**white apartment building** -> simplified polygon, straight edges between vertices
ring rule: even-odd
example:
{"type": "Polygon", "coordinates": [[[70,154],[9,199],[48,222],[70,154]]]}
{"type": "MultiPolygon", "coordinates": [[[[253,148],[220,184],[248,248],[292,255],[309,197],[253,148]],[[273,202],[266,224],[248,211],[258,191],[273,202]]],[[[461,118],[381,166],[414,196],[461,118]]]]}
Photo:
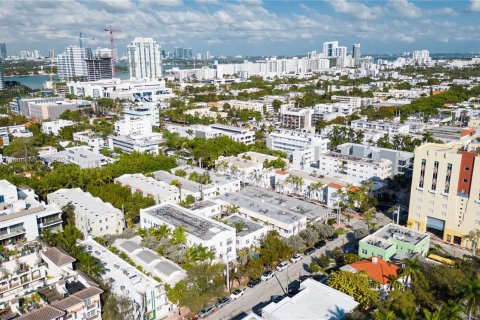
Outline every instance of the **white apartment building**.
{"type": "Polygon", "coordinates": [[[374,177],[378,177],[382,180],[392,176],[392,162],[387,159],[373,160],[375,159],[362,158],[350,155],[347,155],[335,152],[327,152],[329,153],[320,154],[318,161],[318,167],[317,172],[323,175],[330,175],[341,174],[364,180],[368,180],[374,177]]]}
{"type": "Polygon", "coordinates": [[[50,134],[57,135],[61,129],[65,127],[74,125],[74,121],[59,119],[54,121],[42,122],[42,132],[46,134],[50,134]]]}
{"type": "Polygon", "coordinates": [[[30,189],[17,189],[17,187],[6,180],[0,180],[0,246],[12,246],[19,242],[28,242],[36,239],[47,229],[53,232],[62,231],[62,225],[61,208],[57,206],[49,204],[47,205],[39,201],[38,196],[30,189]]]}
{"type": "Polygon", "coordinates": [[[160,170],[153,173],[155,179],[163,182],[169,185],[175,180],[181,183],[181,187],[179,191],[181,194],[181,200],[185,200],[187,195],[192,195],[196,199],[204,200],[209,199],[213,197],[217,194],[217,187],[211,184],[205,185],[199,183],[185,178],[180,177],[163,170],[160,170]]]}
{"type": "Polygon", "coordinates": [[[421,232],[429,232],[434,234],[442,240],[467,247],[472,247],[472,241],[466,238],[469,232],[480,228],[480,158],[476,144],[465,145],[460,143],[442,144],[428,143],[416,148],[413,173],[408,220],[410,227],[421,232]]]}
{"type": "Polygon", "coordinates": [[[60,162],[68,164],[73,164],[77,165],[81,168],[97,168],[105,166],[110,163],[116,161],[112,158],[104,156],[102,154],[88,150],[89,149],[83,146],[73,147],[52,154],[42,155],[41,158],[45,163],[51,165],[55,162],[60,162]]]}
{"type": "Polygon", "coordinates": [[[211,181],[210,185],[214,186],[217,194],[221,194],[231,192],[235,192],[241,189],[240,180],[235,178],[223,175],[218,172],[197,167],[188,165],[184,165],[171,169],[171,172],[174,173],[178,170],[182,170],[186,172],[188,178],[192,174],[202,175],[207,174],[211,181]]]}
{"type": "Polygon", "coordinates": [[[150,153],[155,155],[159,155],[159,145],[163,140],[162,135],[157,133],[152,133],[151,135],[146,137],[142,135],[118,136],[108,136],[108,146],[111,150],[115,150],[115,148],[118,148],[124,152],[129,153],[133,152],[137,152],[144,153],[142,152],[150,153]]]}
{"type": "Polygon", "coordinates": [[[417,64],[422,65],[429,64],[431,63],[431,59],[428,50],[423,50],[419,51],[413,51],[411,64],[417,64]]]}
{"type": "Polygon", "coordinates": [[[178,203],[180,200],[179,191],[176,187],[161,181],[156,180],[138,173],[139,174],[125,174],[121,176],[114,179],[114,182],[119,184],[130,189],[132,193],[141,193],[145,197],[152,197],[156,202],[158,204],[167,202],[172,203],[178,203]]]}
{"type": "Polygon", "coordinates": [[[127,299],[131,302],[130,309],[125,313],[130,317],[134,319],[145,320],[158,320],[167,318],[171,314],[174,307],[168,300],[166,291],[164,285],[141,272],[136,268],[89,237],[88,239],[81,242],[90,254],[97,258],[104,263],[105,272],[102,276],[102,280],[111,284],[111,291],[116,295],[127,299]]]}
{"type": "Polygon", "coordinates": [[[209,126],[211,127],[209,128],[220,131],[223,135],[225,135],[229,137],[233,140],[239,142],[247,144],[253,144],[255,141],[255,132],[245,128],[242,128],[238,127],[219,124],[213,124],[209,126]]]}
{"type": "Polygon", "coordinates": [[[145,117],[137,119],[129,118],[131,117],[125,117],[127,118],[114,122],[114,129],[117,135],[124,136],[137,135],[150,136],[152,133],[152,128],[151,121],[145,117]]]}
{"type": "Polygon", "coordinates": [[[124,215],[122,211],[114,207],[109,203],[103,202],[99,197],[93,197],[90,193],[82,191],[79,187],[72,189],[60,189],[47,195],[48,202],[55,204],[60,207],[70,204],[74,207],[75,217],[75,227],[80,230],[85,238],[89,236],[96,237],[100,237],[109,234],[118,234],[122,232],[125,226],[124,215]]]}
{"type": "Polygon", "coordinates": [[[270,176],[273,174],[271,169],[263,170],[263,162],[260,162],[243,157],[239,155],[240,156],[234,156],[226,157],[220,156],[216,161],[216,167],[218,172],[238,180],[243,184],[249,183],[266,188],[270,186],[270,176]]]}
{"type": "Polygon", "coordinates": [[[263,114],[263,107],[265,103],[258,101],[252,101],[232,100],[226,100],[228,101],[223,101],[222,105],[226,103],[230,104],[231,107],[237,109],[247,109],[259,112],[263,114]]]}
{"type": "Polygon", "coordinates": [[[237,214],[233,214],[221,220],[223,222],[236,230],[236,243],[237,251],[254,247],[260,247],[260,241],[264,238],[268,231],[267,226],[257,223],[249,219],[244,218],[237,214]]]}
{"type": "Polygon", "coordinates": [[[216,258],[220,261],[232,261],[236,259],[236,240],[235,229],[215,220],[197,215],[189,210],[173,204],[162,204],[140,210],[140,219],[141,227],[146,229],[155,228],[161,225],[166,225],[173,229],[176,227],[182,227],[186,228],[187,236],[187,246],[201,245],[216,253],[216,258]]]}
{"type": "Polygon", "coordinates": [[[58,75],[61,80],[69,80],[75,78],[85,78],[87,75],[87,69],[85,60],[89,54],[91,50],[88,48],[81,48],[77,46],[68,46],[62,54],[57,55],[56,60],[56,65],[58,69],[58,75]]]}
{"type": "Polygon", "coordinates": [[[182,280],[186,277],[186,271],[175,263],[163,257],[158,256],[156,252],[140,245],[142,239],[140,236],[136,236],[130,239],[116,239],[113,245],[128,256],[137,265],[147,272],[151,273],[152,275],[160,278],[162,282],[167,283],[170,287],[174,287],[176,283],[182,280]]]}
{"type": "Polygon", "coordinates": [[[95,148],[93,149],[98,149],[104,146],[105,146],[105,141],[106,140],[101,137],[96,135],[93,131],[89,130],[84,130],[86,131],[77,132],[73,133],[73,140],[76,141],[80,142],[85,143],[90,147],[95,148]]]}
{"type": "Polygon", "coordinates": [[[127,118],[134,119],[141,119],[145,118],[148,119],[153,127],[160,127],[160,118],[159,107],[163,106],[161,102],[138,102],[131,106],[126,106],[124,109],[124,116],[126,120],[127,118]]]}
{"type": "Polygon", "coordinates": [[[351,121],[351,127],[360,129],[373,130],[381,131],[390,134],[388,135],[403,134],[409,134],[410,127],[408,124],[404,124],[397,122],[387,122],[382,120],[376,121],[370,121],[362,119],[358,119],[360,120],[355,120],[351,121]]]}
{"type": "Polygon", "coordinates": [[[222,205],[225,209],[232,205],[238,206],[240,216],[262,224],[270,230],[275,230],[279,232],[280,236],[285,237],[298,234],[302,230],[306,228],[308,220],[315,221],[326,218],[328,209],[324,212],[319,210],[320,206],[315,205],[268,190],[256,187],[248,186],[238,192],[223,194],[213,200],[222,205]]]}
{"type": "Polygon", "coordinates": [[[313,133],[303,132],[291,130],[279,130],[278,132],[274,132],[270,133],[266,140],[267,147],[272,150],[278,150],[286,152],[290,157],[294,151],[306,148],[306,147],[311,148],[312,147],[316,148],[316,154],[327,152],[330,148],[330,140],[313,133]]]}
{"type": "Polygon", "coordinates": [[[127,53],[129,65],[130,79],[149,79],[154,80],[159,79],[162,75],[162,64],[160,50],[160,46],[151,38],[146,38],[136,37],[127,47],[127,53]]]}

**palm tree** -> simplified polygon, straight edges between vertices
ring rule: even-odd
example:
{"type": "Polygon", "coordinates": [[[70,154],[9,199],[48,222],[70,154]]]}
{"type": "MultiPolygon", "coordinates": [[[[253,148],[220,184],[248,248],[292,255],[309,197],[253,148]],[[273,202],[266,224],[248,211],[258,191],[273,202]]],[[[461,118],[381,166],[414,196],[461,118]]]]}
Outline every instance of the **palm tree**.
{"type": "Polygon", "coordinates": [[[310,192],[313,193],[314,197],[312,198],[319,198],[319,192],[323,190],[324,186],[324,184],[323,183],[319,181],[320,182],[315,182],[310,184],[309,189],[310,187],[310,192]]]}
{"type": "Polygon", "coordinates": [[[462,295],[461,300],[466,304],[466,310],[468,314],[468,319],[471,320],[473,315],[477,315],[480,308],[480,278],[474,278],[467,283],[462,289],[462,295]]]}
{"type": "Polygon", "coordinates": [[[449,300],[449,301],[441,305],[440,314],[441,319],[448,320],[463,320],[463,314],[465,310],[464,309],[460,304],[459,302],[451,300],[449,300]]]}
{"type": "Polygon", "coordinates": [[[172,245],[179,244],[186,244],[187,240],[186,228],[182,226],[178,226],[173,230],[172,235],[170,242],[172,245]]]}
{"type": "Polygon", "coordinates": [[[182,185],[180,181],[176,179],[175,179],[171,181],[170,184],[171,185],[176,186],[179,191],[179,198],[181,202],[182,198],[182,185]]]}
{"type": "Polygon", "coordinates": [[[432,142],[434,141],[433,134],[428,130],[424,132],[422,136],[422,142],[432,142]]]}
{"type": "Polygon", "coordinates": [[[226,207],[226,212],[229,213],[236,213],[240,212],[240,208],[239,206],[234,204],[231,204],[226,207]]]}
{"type": "Polygon", "coordinates": [[[150,229],[150,234],[156,238],[158,240],[165,238],[169,236],[171,232],[170,228],[166,225],[160,225],[158,228],[154,229],[150,229]]]}
{"type": "Polygon", "coordinates": [[[423,319],[428,320],[440,320],[440,312],[437,310],[433,311],[433,312],[425,308],[422,309],[422,310],[424,317],[423,319]]]}
{"type": "Polygon", "coordinates": [[[480,230],[476,229],[472,230],[471,230],[465,238],[469,240],[471,243],[473,256],[476,256],[476,251],[478,243],[478,241],[480,237],[480,230]]]}
{"type": "Polygon", "coordinates": [[[399,275],[390,274],[389,276],[388,274],[389,285],[389,289],[390,291],[395,290],[397,290],[401,288],[401,283],[399,280],[399,275]]]}
{"type": "Polygon", "coordinates": [[[405,265],[401,275],[405,276],[405,284],[410,286],[415,282],[422,278],[423,274],[422,276],[421,270],[422,268],[421,266],[418,262],[418,258],[413,258],[415,259],[406,259],[403,261],[405,265]]]}
{"type": "Polygon", "coordinates": [[[395,315],[393,311],[385,310],[381,311],[379,311],[376,313],[374,315],[375,320],[393,320],[395,319],[395,315]]]}
{"type": "Polygon", "coordinates": [[[79,269],[81,270],[94,279],[99,279],[101,276],[104,270],[104,268],[102,264],[100,264],[100,260],[92,256],[86,252],[82,251],[79,256],[79,269]]]}

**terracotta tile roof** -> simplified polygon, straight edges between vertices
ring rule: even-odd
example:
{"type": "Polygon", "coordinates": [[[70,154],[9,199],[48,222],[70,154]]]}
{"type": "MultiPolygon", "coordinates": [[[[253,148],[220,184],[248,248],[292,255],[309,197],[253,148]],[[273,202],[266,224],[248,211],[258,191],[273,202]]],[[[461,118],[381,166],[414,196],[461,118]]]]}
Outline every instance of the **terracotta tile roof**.
{"type": "Polygon", "coordinates": [[[72,295],[83,300],[87,299],[100,294],[103,293],[103,290],[99,288],[95,287],[89,287],[79,291],[72,295]]]}
{"type": "Polygon", "coordinates": [[[337,188],[335,189],[340,189],[344,187],[343,185],[335,183],[330,183],[329,182],[328,187],[337,188]]]}
{"type": "Polygon", "coordinates": [[[65,312],[58,309],[54,307],[48,305],[41,308],[27,314],[18,318],[18,320],[54,320],[65,315],[65,312]]]}
{"type": "Polygon", "coordinates": [[[391,281],[388,280],[389,275],[399,276],[398,275],[400,268],[394,264],[390,262],[384,261],[383,259],[376,257],[377,262],[372,262],[373,257],[361,260],[350,264],[350,266],[357,270],[366,272],[370,278],[382,284],[387,284],[391,281]]]}
{"type": "Polygon", "coordinates": [[[73,263],[76,259],[72,257],[66,252],[62,249],[57,247],[54,247],[47,249],[43,254],[50,260],[55,264],[58,266],[62,266],[69,263],[73,263]]]}
{"type": "Polygon", "coordinates": [[[73,296],[70,296],[66,298],[56,302],[52,303],[52,306],[56,307],[57,309],[64,310],[64,311],[73,306],[84,303],[83,302],[83,300],[77,297],[73,296]]]}
{"type": "Polygon", "coordinates": [[[289,173],[289,172],[281,170],[277,170],[274,172],[278,174],[285,175],[289,173]]]}
{"type": "Polygon", "coordinates": [[[360,188],[356,186],[351,186],[349,190],[353,192],[356,192],[360,190],[360,188]]]}

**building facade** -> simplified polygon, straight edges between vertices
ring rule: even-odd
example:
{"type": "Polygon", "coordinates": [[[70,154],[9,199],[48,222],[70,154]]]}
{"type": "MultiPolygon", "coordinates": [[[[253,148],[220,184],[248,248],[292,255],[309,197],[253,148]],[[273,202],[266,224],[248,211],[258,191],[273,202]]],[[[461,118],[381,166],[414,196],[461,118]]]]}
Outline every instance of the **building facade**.
{"type": "Polygon", "coordinates": [[[158,80],[162,75],[162,64],[160,50],[160,46],[151,38],[144,38],[136,37],[127,47],[127,52],[129,65],[130,79],[143,79],[158,80]]]}

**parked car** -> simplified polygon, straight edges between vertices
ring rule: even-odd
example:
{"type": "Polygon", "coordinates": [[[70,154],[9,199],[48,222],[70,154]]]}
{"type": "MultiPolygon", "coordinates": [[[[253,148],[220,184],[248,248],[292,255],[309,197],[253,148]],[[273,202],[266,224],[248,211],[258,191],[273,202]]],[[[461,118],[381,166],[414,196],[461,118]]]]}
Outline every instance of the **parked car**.
{"type": "Polygon", "coordinates": [[[295,289],[290,289],[287,294],[290,297],[292,297],[301,291],[303,289],[297,288],[293,288],[295,289]]]}
{"type": "Polygon", "coordinates": [[[248,282],[247,286],[250,288],[252,288],[259,284],[261,281],[261,279],[252,279],[248,282]]]}
{"type": "Polygon", "coordinates": [[[295,263],[301,260],[302,260],[302,256],[299,254],[295,254],[290,260],[291,263],[295,263]]]}
{"type": "Polygon", "coordinates": [[[241,297],[244,293],[244,289],[236,289],[238,290],[234,290],[230,296],[231,300],[234,300],[241,297]]]}
{"type": "Polygon", "coordinates": [[[276,268],[276,271],[280,272],[286,270],[289,264],[287,261],[283,261],[285,262],[281,262],[276,268]]]}
{"type": "Polygon", "coordinates": [[[261,279],[262,281],[266,281],[273,277],[274,275],[274,271],[267,271],[262,274],[261,279]]]}
{"type": "Polygon", "coordinates": [[[305,255],[309,255],[313,254],[316,250],[316,249],[312,247],[313,248],[307,248],[304,252],[305,255]]]}
{"type": "Polygon", "coordinates": [[[277,303],[281,301],[281,299],[282,301],[284,297],[280,295],[275,295],[271,296],[271,301],[275,303],[277,303]]]}
{"type": "Polygon", "coordinates": [[[335,233],[331,236],[327,237],[328,242],[329,241],[332,241],[338,238],[338,234],[336,233],[335,233]]]}
{"type": "Polygon", "coordinates": [[[219,299],[217,303],[214,305],[218,308],[220,308],[231,302],[231,298],[229,297],[224,297],[220,299],[219,299]]]}
{"type": "Polygon", "coordinates": [[[321,240],[319,241],[313,246],[317,249],[319,249],[326,245],[326,241],[325,240],[321,240]]]}
{"type": "Polygon", "coordinates": [[[212,305],[210,306],[208,306],[203,309],[198,313],[198,317],[202,319],[206,317],[214,311],[214,306],[212,305]]]}

